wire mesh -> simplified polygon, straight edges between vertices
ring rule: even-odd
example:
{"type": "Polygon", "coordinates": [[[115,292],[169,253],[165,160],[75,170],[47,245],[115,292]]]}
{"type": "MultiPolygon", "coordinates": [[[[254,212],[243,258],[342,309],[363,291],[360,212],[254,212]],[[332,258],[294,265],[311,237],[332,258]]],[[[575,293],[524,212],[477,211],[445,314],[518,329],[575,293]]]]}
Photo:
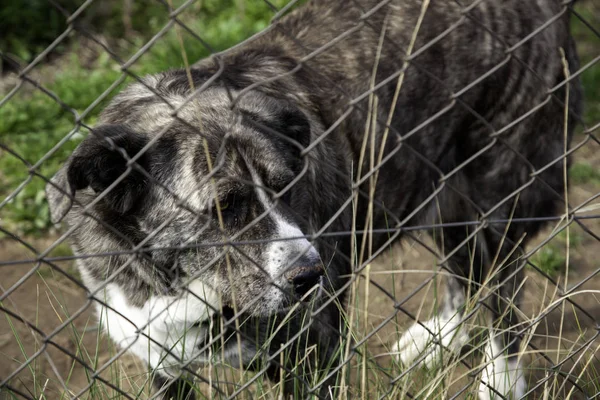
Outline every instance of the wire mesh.
{"type": "MultiPolygon", "coordinates": [[[[27,63],[3,50],[0,114],[6,117],[0,147],[4,164],[0,227],[0,308],[1,398],[243,398],[313,397],[318,398],[598,398],[599,267],[595,255],[600,245],[598,130],[600,126],[600,101],[593,85],[600,77],[600,9],[591,1],[539,1],[529,8],[510,1],[502,7],[488,0],[461,2],[333,1],[312,9],[304,1],[234,3],[235,18],[217,29],[236,29],[258,4],[271,23],[238,45],[212,46],[207,27],[192,22],[213,3],[157,1],[164,18],[145,40],[108,40],[88,21],[98,2],[88,0],[69,10],[55,3],[67,28],[27,63]],[[59,95],[57,72],[69,76],[69,52],[91,60],[70,83],[82,88],[100,85],[99,95],[84,100],[59,95]],[[166,41],[181,55],[170,73],[145,76],[166,41]],[[564,48],[536,48],[536,43],[556,43],[568,20],[581,63],[564,48]],[[61,118],[60,137],[46,137],[44,129],[49,118],[61,118]],[[34,212],[34,230],[26,231],[14,221],[34,212]],[[548,65],[561,65],[561,75],[549,84],[548,65]],[[40,98],[56,107],[52,116],[39,111],[40,98]],[[112,77],[99,83],[93,71],[98,65],[112,77]],[[187,60],[191,45],[210,57],[187,60]],[[523,12],[533,13],[506,23],[506,13],[523,12]],[[36,188],[46,184],[51,210],[36,188]],[[504,96],[488,98],[492,88],[504,88],[504,96]],[[519,142],[529,130],[540,130],[538,136],[519,142]],[[580,109],[576,97],[584,96],[585,109],[580,109]],[[473,32],[469,43],[460,32],[473,32]]],[[[124,24],[131,24],[132,2],[124,1],[124,24]]]]}

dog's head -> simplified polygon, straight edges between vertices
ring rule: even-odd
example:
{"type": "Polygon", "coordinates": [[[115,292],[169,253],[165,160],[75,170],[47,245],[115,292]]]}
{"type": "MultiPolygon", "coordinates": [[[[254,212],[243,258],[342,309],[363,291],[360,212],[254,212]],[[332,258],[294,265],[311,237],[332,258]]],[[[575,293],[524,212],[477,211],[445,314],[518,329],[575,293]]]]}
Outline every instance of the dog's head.
{"type": "Polygon", "coordinates": [[[115,98],[103,113],[100,122],[46,187],[53,220],[65,219],[72,232],[74,250],[79,254],[112,255],[93,257],[80,261],[86,280],[93,286],[108,279],[127,287],[135,304],[151,294],[168,292],[192,279],[198,279],[219,293],[225,306],[234,305],[254,315],[264,315],[279,311],[318,288],[323,279],[324,267],[316,249],[305,236],[308,230],[302,214],[310,210],[310,196],[303,192],[303,183],[311,172],[302,150],[310,144],[314,122],[293,103],[251,91],[232,102],[231,96],[237,95],[216,84],[193,97],[184,72],[172,72],[150,77],[131,86],[115,98]]]}

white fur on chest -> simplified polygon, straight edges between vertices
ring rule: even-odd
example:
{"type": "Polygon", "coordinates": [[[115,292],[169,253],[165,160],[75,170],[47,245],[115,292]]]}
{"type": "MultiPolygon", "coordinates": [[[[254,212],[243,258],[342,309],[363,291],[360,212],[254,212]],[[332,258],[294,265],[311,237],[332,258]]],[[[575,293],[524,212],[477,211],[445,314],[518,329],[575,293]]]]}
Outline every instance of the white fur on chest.
{"type": "Polygon", "coordinates": [[[153,370],[158,370],[164,374],[174,376],[183,364],[208,362],[211,354],[199,352],[209,332],[207,324],[197,324],[209,320],[215,309],[219,311],[219,300],[216,292],[197,280],[191,282],[186,292],[180,296],[157,296],[150,298],[141,308],[130,305],[121,287],[111,283],[95,296],[110,307],[105,307],[101,303],[97,303],[102,328],[120,348],[126,348],[148,363],[153,370]]]}

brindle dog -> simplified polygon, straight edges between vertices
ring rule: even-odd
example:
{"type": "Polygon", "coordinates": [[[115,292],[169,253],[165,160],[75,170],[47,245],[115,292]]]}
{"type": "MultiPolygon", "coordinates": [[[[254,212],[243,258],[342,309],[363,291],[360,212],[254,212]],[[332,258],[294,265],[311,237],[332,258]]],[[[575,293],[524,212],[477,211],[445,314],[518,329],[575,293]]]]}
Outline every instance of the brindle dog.
{"type": "MultiPolygon", "coordinates": [[[[352,240],[360,243],[362,230],[373,227],[374,232],[431,222],[450,225],[434,236],[449,256],[445,267],[453,276],[448,282],[444,307],[436,318],[410,328],[394,346],[400,361],[407,366],[425,351],[425,366],[439,359],[440,345],[457,354],[470,337],[462,322],[466,294],[476,295],[485,281],[492,291],[488,303],[492,315],[479,398],[520,397],[526,392],[524,376],[517,357],[521,340],[512,328],[519,322],[509,307],[518,302],[523,263],[519,250],[543,225],[538,219],[559,213],[566,125],[569,138],[581,108],[581,92],[577,78],[549,94],[549,90],[565,80],[561,48],[571,73],[579,69],[566,11],[543,27],[563,9],[560,0],[485,0],[462,6],[453,1],[432,1],[424,12],[422,2],[414,0],[316,0],[287,15],[262,34],[229,51],[202,61],[189,70],[174,70],[143,78],[116,96],[102,114],[100,121],[46,188],[54,220],[66,219],[75,253],[83,258],[77,260],[84,282],[97,300],[102,326],[117,343],[145,359],[158,376],[156,381],[168,395],[191,395],[192,387],[181,383],[195,363],[225,362],[264,371],[278,381],[283,370],[287,394],[335,396],[336,374],[340,368],[340,336],[345,336],[340,310],[354,255],[352,240]],[[382,151],[382,164],[372,171],[370,154],[382,151]],[[568,107],[572,117],[564,121],[566,86],[570,88],[568,107]],[[456,223],[481,219],[497,223],[462,226],[456,223]],[[377,174],[375,192],[370,196],[370,174],[377,174]],[[406,57],[413,35],[417,36],[408,62],[406,57]],[[371,224],[364,222],[373,204],[371,224]]],[[[373,248],[377,254],[402,234],[373,234],[373,248]]]]}

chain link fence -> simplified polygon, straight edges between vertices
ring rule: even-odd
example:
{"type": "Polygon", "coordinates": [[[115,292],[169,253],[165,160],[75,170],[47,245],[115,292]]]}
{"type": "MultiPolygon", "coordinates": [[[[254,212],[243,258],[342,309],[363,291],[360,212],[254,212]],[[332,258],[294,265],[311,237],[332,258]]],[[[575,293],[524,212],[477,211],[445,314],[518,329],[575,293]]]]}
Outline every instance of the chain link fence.
{"type": "MultiPolygon", "coordinates": [[[[600,397],[600,7],[592,1],[562,1],[541,24],[526,26],[518,41],[508,42],[497,31],[501,22],[479,18],[478,11],[493,8],[491,0],[447,1],[453,12],[436,30],[424,23],[429,7],[445,7],[429,2],[416,2],[401,23],[407,41],[387,44],[397,49],[400,61],[392,64],[381,52],[387,34],[398,28],[388,18],[400,6],[394,0],[332,2],[326,15],[355,10],[354,19],[330,38],[307,36],[308,25],[286,33],[288,15],[305,6],[297,2],[119,2],[119,17],[125,26],[122,39],[101,32],[107,19],[97,24],[90,15],[103,15],[110,4],[90,0],[68,7],[51,1],[66,28],[53,42],[26,61],[2,48],[3,82],[0,84],[0,399],[157,398],[188,394],[183,386],[167,392],[167,383],[176,377],[191,383],[195,398],[313,397],[438,399],[511,397],[497,386],[485,382],[487,366],[500,356],[486,354],[492,300],[501,283],[515,288],[503,299],[510,304],[500,319],[516,323],[508,328],[515,342],[526,388],[521,395],[540,399],[591,399],[600,397]],[[303,161],[293,177],[277,184],[261,181],[264,171],[245,171],[245,178],[230,165],[231,154],[198,132],[189,108],[226,104],[235,116],[227,120],[224,136],[237,140],[235,124],[266,132],[303,161]],[[356,140],[358,165],[331,156],[330,165],[350,165],[350,169],[316,173],[323,185],[313,190],[318,198],[344,198],[317,206],[328,218],[272,237],[264,221],[277,221],[279,201],[289,203],[286,192],[304,200],[294,200],[291,212],[301,213],[312,192],[293,193],[310,173],[309,164],[327,156],[319,146],[341,146],[338,132],[360,123],[363,136],[356,140]],[[473,79],[440,79],[440,70],[432,71],[422,57],[466,26],[475,26],[504,55],[473,79]],[[304,144],[296,132],[314,121],[301,120],[283,105],[284,125],[260,117],[261,107],[271,106],[265,99],[244,103],[252,90],[285,91],[301,106],[322,94],[295,92],[289,78],[313,79],[326,87],[337,116],[316,139],[304,144]],[[456,177],[503,145],[528,166],[526,178],[497,203],[482,206],[456,177]],[[550,103],[559,103],[566,121],[577,124],[567,149],[567,122],[561,128],[561,157],[535,166],[506,137],[550,103]],[[491,140],[450,166],[423,153],[413,140],[431,127],[442,128],[458,108],[491,140]],[[545,95],[534,107],[499,125],[495,114],[480,114],[467,93],[520,64],[523,76],[503,81],[515,91],[536,86],[545,95]],[[569,70],[566,58],[563,78],[550,87],[543,76],[530,66],[560,58],[558,49],[524,60],[522,50],[568,18],[580,59],[580,67],[569,70]],[[404,91],[404,81],[419,76],[444,105],[399,128],[378,106],[379,97],[404,91]],[[375,187],[399,153],[417,161],[415,168],[432,171],[435,181],[414,182],[416,199],[406,198],[398,214],[377,197],[375,187]],[[496,235],[498,249],[488,249],[495,266],[487,279],[466,274],[469,297],[445,321],[451,329],[433,324],[451,302],[462,295],[454,282],[456,270],[447,267],[458,253],[471,263],[471,274],[476,274],[482,235],[496,235]],[[375,37],[372,49],[356,48],[371,60],[369,90],[354,93],[331,77],[342,74],[362,59],[349,51],[343,59],[326,58],[359,35],[375,37]],[[262,78],[242,76],[245,71],[223,61],[241,49],[282,37],[297,47],[294,54],[258,54],[262,78]],[[62,164],[91,163],[109,182],[94,188],[87,174],[67,178],[89,192],[80,198],[63,180],[51,180],[62,164]],[[177,159],[205,158],[195,186],[173,169],[152,169],[144,155],[159,149],[163,165],[177,159]],[[102,128],[106,120],[130,120],[132,126],[153,126],[158,134],[137,146],[102,128]],[[286,245],[308,244],[289,264],[300,265],[289,280],[292,289],[278,282],[269,269],[286,245]],[[551,194],[562,202],[558,211],[534,210],[533,215],[519,215],[517,203],[529,189],[551,194]],[[462,205],[477,210],[471,219],[444,220],[444,196],[459,195],[462,205]],[[154,200],[153,210],[128,218],[140,204],[122,199],[110,200],[127,186],[154,200]],[[175,129],[199,137],[200,157],[177,141],[160,141],[175,129]],[[258,316],[268,299],[291,295],[282,317],[258,316]],[[66,209],[49,210],[42,187],[49,185],[68,197],[66,209]],[[419,329],[426,343],[407,344],[420,354],[403,359],[403,333],[419,329]],[[94,154],[74,150],[87,135],[99,142],[88,141],[99,152],[106,152],[104,163],[95,164],[94,154]],[[585,111],[571,110],[567,95],[583,82],[585,111]],[[261,204],[262,211],[244,225],[231,210],[261,204]],[[226,194],[244,187],[257,195],[245,203],[226,194]],[[62,220],[71,207],[83,216],[58,228],[49,221],[62,220]],[[213,226],[206,219],[197,196],[209,197],[210,213],[216,213],[213,226]],[[562,191],[545,182],[550,170],[561,174],[562,191]],[[146,20],[132,26],[135,12],[149,12],[145,35],[140,32],[146,20]],[[317,247],[324,266],[314,268],[306,258],[317,247]],[[109,219],[99,210],[109,206],[121,209],[120,217],[109,219]],[[183,67],[160,78],[143,77],[166,69],[161,66],[183,67]],[[116,286],[127,299],[108,301],[107,293],[116,286]],[[138,89],[124,93],[115,107],[109,102],[130,84],[138,89]],[[285,68],[269,63],[270,57],[285,57],[285,68]],[[228,97],[217,97],[210,86],[221,85],[228,97]],[[185,312],[172,307],[185,298],[185,312]],[[165,321],[161,337],[153,324],[165,321]],[[465,327],[469,339],[454,338],[465,327]],[[205,283],[200,295],[193,278],[205,283]],[[322,335],[336,338],[322,347],[322,335]],[[146,101],[131,108],[126,105],[145,97],[146,101]],[[82,274],[77,265],[95,265],[82,274]],[[480,386],[496,386],[486,396],[480,386]],[[336,270],[340,257],[348,270],[336,270]],[[345,214],[353,224],[337,223],[345,214]],[[236,106],[254,111],[242,116],[236,106]],[[451,337],[463,346],[453,351],[451,337]],[[189,306],[197,315],[186,321],[189,306]],[[103,268],[104,277],[89,271],[103,268]],[[206,278],[206,271],[223,279],[206,278]],[[188,226],[201,226],[189,235],[188,226]]],[[[268,150],[253,155],[284,175],[294,168],[279,167],[268,150]]],[[[209,129],[219,110],[196,117],[209,129]]],[[[414,99],[415,108],[425,107],[429,99],[414,99]]],[[[510,106],[514,98],[488,99],[510,106]]],[[[259,146],[260,139],[239,146],[259,146]]],[[[385,196],[402,196],[402,188],[385,196]]],[[[448,145],[437,141],[427,144],[440,147],[448,145]]]]}

